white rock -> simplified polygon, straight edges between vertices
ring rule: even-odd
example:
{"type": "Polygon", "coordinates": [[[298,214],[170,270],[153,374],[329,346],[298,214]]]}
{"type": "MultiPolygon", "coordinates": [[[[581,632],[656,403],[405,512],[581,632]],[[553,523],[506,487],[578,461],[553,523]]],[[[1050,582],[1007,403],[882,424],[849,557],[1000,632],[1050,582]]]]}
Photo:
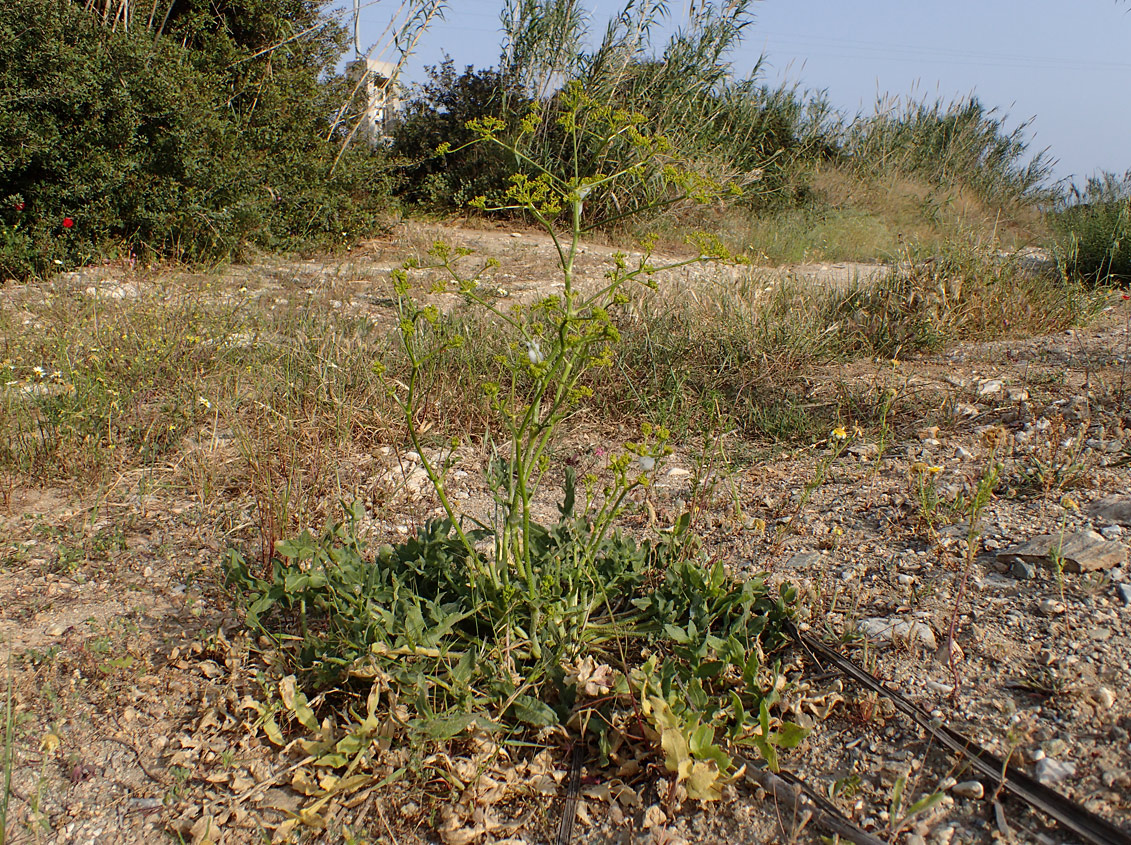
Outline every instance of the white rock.
{"type": "Polygon", "coordinates": [[[1058,600],[1050,598],[1044,598],[1038,604],[1038,609],[1041,614],[1045,616],[1054,616],[1064,613],[1067,609],[1064,603],[1058,600]]]}
{"type": "Polygon", "coordinates": [[[886,642],[897,642],[923,645],[932,650],[937,649],[937,642],[934,633],[928,625],[922,622],[896,619],[873,618],[863,619],[859,626],[861,632],[874,639],[886,642]]]}
{"type": "Polygon", "coordinates": [[[1057,760],[1053,758],[1045,757],[1037,762],[1035,769],[1036,780],[1045,785],[1053,784],[1074,776],[1076,772],[1075,763],[1057,760]]]}
{"type": "Polygon", "coordinates": [[[1101,705],[1104,709],[1109,710],[1114,706],[1115,700],[1115,695],[1112,690],[1104,686],[1097,687],[1095,696],[1097,703],[1101,705]]]}
{"type": "Polygon", "coordinates": [[[951,789],[952,793],[960,797],[977,800],[983,799],[984,791],[983,785],[978,781],[972,780],[958,783],[951,789]]]}
{"type": "Polygon", "coordinates": [[[1001,392],[1003,388],[1003,384],[1001,380],[995,379],[989,379],[979,383],[977,394],[980,396],[990,396],[995,395],[1001,392]]]}

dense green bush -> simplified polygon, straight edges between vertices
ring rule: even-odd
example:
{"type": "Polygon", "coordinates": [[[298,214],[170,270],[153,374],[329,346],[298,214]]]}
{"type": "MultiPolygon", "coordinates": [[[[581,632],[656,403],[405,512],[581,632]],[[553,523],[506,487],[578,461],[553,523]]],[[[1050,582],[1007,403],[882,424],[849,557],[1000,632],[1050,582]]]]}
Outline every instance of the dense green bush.
{"type": "Polygon", "coordinates": [[[484,145],[463,146],[475,137],[466,124],[472,120],[491,117],[503,119],[522,114],[532,103],[518,88],[508,84],[496,69],[477,70],[470,66],[458,75],[450,58],[440,66],[428,68],[429,80],[410,98],[393,134],[392,152],[403,160],[400,195],[409,201],[437,210],[461,210],[478,195],[499,195],[507,186],[511,175],[519,170],[514,158],[496,147],[484,145]],[[455,151],[444,155],[435,155],[441,144],[448,144],[455,151]]]}
{"type": "Polygon", "coordinates": [[[1083,190],[1073,188],[1063,206],[1050,215],[1051,225],[1057,237],[1056,252],[1065,270],[1074,277],[1094,284],[1106,280],[1131,281],[1131,170],[1121,177],[1107,173],[1089,179],[1083,190]]]}
{"type": "Polygon", "coordinates": [[[160,34],[141,26],[113,31],[78,5],[52,0],[15,0],[0,7],[0,117],[0,278],[23,278],[117,253],[199,260],[231,259],[249,245],[271,248],[302,248],[341,242],[371,229],[384,198],[383,160],[356,144],[334,168],[339,142],[330,136],[329,120],[347,93],[331,76],[342,46],[342,33],[311,0],[231,0],[219,10],[204,0],[176,0],[160,34]],[[313,27],[307,35],[281,42],[313,27]]]}

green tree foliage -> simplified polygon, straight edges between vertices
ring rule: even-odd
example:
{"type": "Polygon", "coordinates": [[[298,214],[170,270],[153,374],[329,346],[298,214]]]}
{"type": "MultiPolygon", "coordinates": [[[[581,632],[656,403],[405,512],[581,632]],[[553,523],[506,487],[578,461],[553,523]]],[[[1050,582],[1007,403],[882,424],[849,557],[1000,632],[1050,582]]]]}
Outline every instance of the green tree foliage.
{"type": "Polygon", "coordinates": [[[112,29],[81,6],[55,0],[13,0],[0,6],[0,276],[23,278],[120,252],[194,260],[218,260],[236,257],[249,245],[278,249],[329,245],[371,230],[383,198],[383,160],[357,144],[334,167],[340,141],[329,137],[329,119],[349,92],[331,75],[343,44],[342,30],[320,14],[320,3],[313,0],[225,0],[172,0],[167,16],[146,26],[112,29]]]}
{"type": "Polygon", "coordinates": [[[495,69],[477,70],[470,66],[458,75],[450,58],[440,66],[428,68],[429,79],[407,103],[403,117],[394,132],[392,151],[405,161],[400,192],[405,199],[434,209],[460,209],[479,195],[495,195],[506,190],[510,176],[518,170],[514,156],[495,146],[481,144],[466,146],[475,136],[466,125],[471,121],[490,117],[504,119],[530,108],[531,102],[517,87],[509,85],[495,69]],[[449,154],[435,155],[441,143],[459,151],[449,154]]]}

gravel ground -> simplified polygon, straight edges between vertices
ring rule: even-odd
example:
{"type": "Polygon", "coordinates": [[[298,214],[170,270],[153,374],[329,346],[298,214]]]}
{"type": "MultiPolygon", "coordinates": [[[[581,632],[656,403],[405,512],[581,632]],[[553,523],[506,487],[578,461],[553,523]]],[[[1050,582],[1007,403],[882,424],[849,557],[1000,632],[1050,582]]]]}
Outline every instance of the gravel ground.
{"type": "MultiPolygon", "coordinates": [[[[894,389],[905,407],[888,431],[857,435],[806,500],[803,493],[834,441],[786,453],[723,440],[729,461],[706,472],[694,446],[682,443],[658,473],[648,503],[662,525],[704,489],[696,522],[709,550],[738,574],[763,572],[798,585],[803,597],[802,629],[831,643],[933,715],[1092,811],[1125,827],[1131,817],[1131,576],[1126,552],[1131,532],[1131,399],[1122,392],[1129,345],[1126,302],[1117,301],[1089,327],[1051,337],[980,345],[901,362],[858,362],[809,374],[814,402],[843,392],[894,389]],[[1003,464],[996,494],[986,505],[974,539],[964,507],[995,463],[1003,464]]],[[[12,655],[10,683],[16,716],[9,842],[109,843],[281,841],[304,798],[288,787],[295,755],[280,755],[247,728],[247,698],[262,690],[258,666],[220,585],[222,552],[250,534],[254,501],[237,491],[220,506],[203,506],[181,494],[172,465],[165,485],[129,476],[96,502],[85,490],[9,484],[0,517],[0,660],[12,655]]],[[[1072,842],[1072,836],[973,774],[880,698],[794,651],[784,654],[785,709],[814,729],[782,762],[859,825],[890,841],[910,843],[1072,842]],[[942,800],[904,821],[911,801],[938,791],[942,800]],[[897,781],[911,797],[893,806],[897,781]]],[[[617,798],[607,773],[586,770],[574,842],[818,842],[822,830],[783,811],[751,776],[738,781],[712,806],[681,800],[655,772],[642,771],[617,798]]],[[[391,444],[342,469],[374,506],[368,528],[381,536],[406,536],[436,508],[412,456],[391,444]]],[[[347,262],[232,268],[225,284],[248,286],[247,297],[284,297],[288,285],[315,284],[332,274],[335,294],[357,280],[341,308],[387,313],[379,295],[363,283],[392,261],[395,245],[377,241],[347,262]]],[[[336,810],[327,833],[297,831],[309,841],[345,841],[342,829],[355,822],[369,832],[358,841],[437,841],[445,816],[434,797],[390,787],[336,810]]],[[[477,841],[553,842],[562,806],[563,760],[525,761],[512,789],[487,809],[499,826],[477,841]]],[[[508,296],[537,294],[545,245],[527,232],[464,232],[473,246],[518,257],[508,296]]],[[[473,513],[486,508],[478,455],[468,451],[456,468],[450,492],[473,513]]],[[[577,430],[563,448],[579,466],[595,465],[617,437],[577,430]]],[[[63,281],[125,298],[142,283],[103,272],[63,281]]],[[[612,249],[592,247],[592,272],[612,249]]],[[[421,244],[435,233],[412,230],[421,244]]]]}

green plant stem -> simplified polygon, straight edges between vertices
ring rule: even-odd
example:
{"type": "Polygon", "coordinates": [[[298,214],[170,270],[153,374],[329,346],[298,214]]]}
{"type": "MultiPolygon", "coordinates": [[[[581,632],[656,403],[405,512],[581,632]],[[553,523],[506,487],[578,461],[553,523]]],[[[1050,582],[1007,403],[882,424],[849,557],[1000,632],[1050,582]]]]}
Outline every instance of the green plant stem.
{"type": "Polygon", "coordinates": [[[7,690],[5,706],[3,752],[4,756],[2,769],[4,780],[2,793],[0,793],[0,845],[4,845],[6,839],[7,821],[11,792],[13,745],[14,740],[13,701],[13,681],[11,663],[11,655],[9,654],[7,664],[7,690]]]}

